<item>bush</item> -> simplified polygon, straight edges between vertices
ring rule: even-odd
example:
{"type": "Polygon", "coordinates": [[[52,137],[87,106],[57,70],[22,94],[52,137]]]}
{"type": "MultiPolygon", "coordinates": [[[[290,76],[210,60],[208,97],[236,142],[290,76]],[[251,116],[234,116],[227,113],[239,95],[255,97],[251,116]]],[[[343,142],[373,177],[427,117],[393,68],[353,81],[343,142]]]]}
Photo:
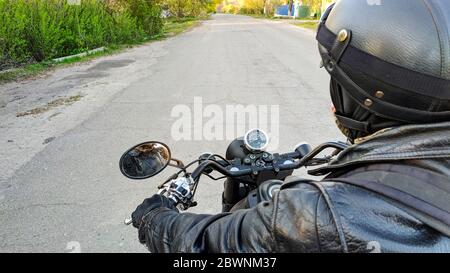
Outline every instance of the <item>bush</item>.
{"type": "Polygon", "coordinates": [[[0,0],[0,70],[19,65],[32,62],[38,62],[81,52],[98,47],[118,43],[132,43],[144,40],[150,36],[160,33],[163,23],[160,17],[161,9],[155,0],[82,0],[80,5],[69,5],[67,0],[0,0]]]}
{"type": "Polygon", "coordinates": [[[209,12],[215,10],[216,5],[215,1],[211,0],[163,0],[162,2],[165,9],[173,16],[179,18],[190,17],[194,17],[205,16],[209,12]]]}
{"type": "Polygon", "coordinates": [[[26,40],[27,28],[30,24],[30,19],[27,15],[27,7],[23,1],[15,3],[12,2],[15,0],[0,0],[0,50],[2,54],[0,61],[0,68],[8,67],[15,61],[23,62],[28,60],[31,56],[30,52],[28,50],[28,41],[26,40]]]}
{"type": "Polygon", "coordinates": [[[155,1],[149,0],[132,0],[134,1],[126,0],[121,1],[125,1],[125,5],[128,5],[129,14],[137,20],[136,22],[138,25],[147,35],[152,36],[158,34],[161,30],[163,26],[163,22],[161,19],[161,8],[155,4],[155,1]]]}
{"type": "Polygon", "coordinates": [[[240,11],[239,7],[235,5],[225,5],[222,7],[222,11],[223,13],[236,14],[240,12],[240,11]]]}

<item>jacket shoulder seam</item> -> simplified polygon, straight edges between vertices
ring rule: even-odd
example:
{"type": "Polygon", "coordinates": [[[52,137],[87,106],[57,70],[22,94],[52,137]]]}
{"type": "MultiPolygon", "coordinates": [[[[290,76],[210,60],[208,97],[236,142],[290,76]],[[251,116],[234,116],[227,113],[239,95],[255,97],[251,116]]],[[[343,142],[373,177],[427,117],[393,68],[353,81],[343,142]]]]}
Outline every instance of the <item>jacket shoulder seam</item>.
{"type": "Polygon", "coordinates": [[[330,198],[325,188],[318,182],[311,182],[311,184],[315,185],[320,191],[325,201],[329,208],[334,222],[337,230],[339,239],[341,244],[342,250],[344,253],[348,253],[348,248],[343,229],[340,219],[338,215],[335,210],[330,198]]]}
{"type": "Polygon", "coordinates": [[[323,196],[323,194],[321,191],[320,194],[318,198],[316,203],[315,216],[315,222],[314,224],[316,232],[317,241],[317,245],[319,252],[322,252],[321,245],[320,236],[319,236],[318,219],[318,210],[320,201],[323,196]]]}
{"type": "MultiPolygon", "coordinates": [[[[272,236],[275,242],[277,242],[276,224],[277,220],[278,213],[279,201],[280,191],[278,191],[274,199],[274,204],[272,213],[273,217],[272,216],[271,230],[272,236]]],[[[275,243],[275,249],[278,254],[279,251],[279,247],[277,243],[275,243]]]]}

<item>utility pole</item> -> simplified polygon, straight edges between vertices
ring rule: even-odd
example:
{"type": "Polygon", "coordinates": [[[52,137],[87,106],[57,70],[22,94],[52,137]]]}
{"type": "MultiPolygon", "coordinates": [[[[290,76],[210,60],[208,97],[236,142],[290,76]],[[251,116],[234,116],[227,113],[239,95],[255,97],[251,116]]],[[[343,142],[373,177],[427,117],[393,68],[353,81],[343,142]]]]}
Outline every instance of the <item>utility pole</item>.
{"type": "Polygon", "coordinates": [[[269,1],[270,3],[270,0],[264,0],[264,5],[263,10],[265,11],[263,11],[265,16],[267,16],[267,5],[269,1]]]}
{"type": "Polygon", "coordinates": [[[293,1],[294,0],[289,0],[288,9],[288,17],[291,17],[292,16],[291,11],[292,13],[293,1]]]}

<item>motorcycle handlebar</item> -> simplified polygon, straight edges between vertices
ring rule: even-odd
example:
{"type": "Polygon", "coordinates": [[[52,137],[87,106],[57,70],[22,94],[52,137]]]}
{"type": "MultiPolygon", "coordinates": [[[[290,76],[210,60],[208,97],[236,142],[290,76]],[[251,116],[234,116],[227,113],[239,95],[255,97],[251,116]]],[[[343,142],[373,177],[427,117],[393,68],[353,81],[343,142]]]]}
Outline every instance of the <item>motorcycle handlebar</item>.
{"type": "Polygon", "coordinates": [[[301,166],[294,160],[299,158],[302,156],[297,152],[293,152],[279,156],[282,158],[288,160],[292,160],[293,163],[284,164],[273,164],[262,166],[247,166],[243,165],[237,166],[230,165],[228,168],[223,166],[216,161],[208,160],[200,164],[194,171],[191,176],[194,180],[198,179],[203,172],[207,168],[211,168],[228,177],[240,177],[244,176],[249,175],[255,172],[268,171],[279,171],[296,169],[301,166]]]}
{"type": "Polygon", "coordinates": [[[246,165],[236,166],[230,165],[228,168],[213,160],[208,160],[200,164],[192,174],[192,179],[197,180],[206,168],[211,168],[228,177],[240,177],[249,175],[255,172],[268,171],[274,171],[278,172],[280,171],[297,169],[308,164],[313,158],[326,149],[331,148],[336,149],[335,154],[349,147],[348,144],[341,142],[327,142],[320,145],[310,152],[307,146],[300,147],[294,152],[283,154],[276,157],[279,159],[284,159],[288,161],[292,161],[292,163],[286,163],[286,161],[281,164],[276,163],[263,166],[244,166],[246,165]],[[242,169],[238,168],[242,167],[242,169]]]}

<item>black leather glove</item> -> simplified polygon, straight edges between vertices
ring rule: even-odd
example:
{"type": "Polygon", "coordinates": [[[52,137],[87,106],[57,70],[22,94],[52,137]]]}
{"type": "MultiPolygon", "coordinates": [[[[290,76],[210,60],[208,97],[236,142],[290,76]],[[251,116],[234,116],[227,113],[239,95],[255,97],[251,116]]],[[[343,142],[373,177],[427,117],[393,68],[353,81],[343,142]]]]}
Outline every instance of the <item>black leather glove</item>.
{"type": "Polygon", "coordinates": [[[164,207],[172,209],[176,209],[175,203],[171,200],[160,194],[156,194],[150,198],[144,200],[142,204],[138,206],[136,210],[132,214],[132,225],[139,230],[138,235],[139,233],[139,239],[141,243],[146,243],[144,230],[145,226],[145,220],[146,216],[150,214],[150,212],[158,208],[164,207]]]}

